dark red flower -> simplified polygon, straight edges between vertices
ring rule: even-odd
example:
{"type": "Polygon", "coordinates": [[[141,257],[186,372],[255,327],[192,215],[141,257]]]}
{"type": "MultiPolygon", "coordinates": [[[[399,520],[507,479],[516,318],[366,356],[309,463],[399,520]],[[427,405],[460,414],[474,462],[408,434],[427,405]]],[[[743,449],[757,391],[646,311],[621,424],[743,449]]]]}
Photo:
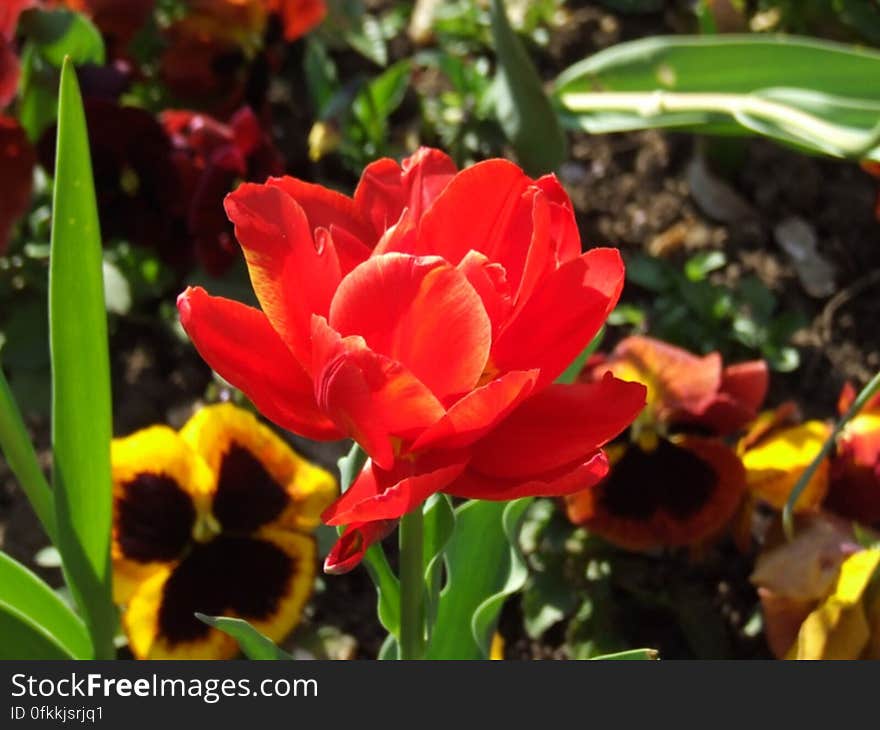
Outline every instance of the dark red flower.
{"type": "MultiPolygon", "coordinates": [[[[182,218],[181,189],[171,155],[171,146],[167,135],[151,113],[136,107],[120,106],[111,100],[91,98],[84,102],[103,239],[121,238],[157,250],[165,260],[176,265],[188,265],[191,255],[182,218]]],[[[43,134],[38,146],[41,163],[50,172],[54,167],[56,129],[54,125],[43,134]]]]}
{"type": "Polygon", "coordinates": [[[36,154],[20,124],[15,119],[0,115],[0,255],[7,249],[12,228],[18,219],[27,212],[30,204],[34,166],[36,162],[36,154]]]}
{"type": "MultiPolygon", "coordinates": [[[[824,505],[837,514],[866,525],[880,525],[880,393],[869,400],[858,414],[850,420],[838,438],[836,452],[831,460],[830,489],[824,505]]],[[[840,396],[838,407],[841,414],[845,413],[854,401],[856,393],[851,384],[847,383],[840,396]]]]}
{"type": "Polygon", "coordinates": [[[292,178],[271,178],[265,185],[245,184],[227,198],[226,208],[242,246],[262,311],[191,288],[179,297],[180,320],[202,355],[222,376],[245,392],[263,413],[283,426],[312,438],[354,437],[371,458],[353,485],[323,514],[327,524],[357,526],[362,538],[370,536],[363,524],[395,520],[437,492],[489,499],[509,499],[529,495],[560,495],[590,485],[606,474],[607,464],[600,448],[629,424],[644,405],[645,387],[609,376],[594,383],[554,386],[553,381],[596,334],[620,295],[625,269],[615,249],[582,250],[570,201],[553,175],[532,180],[510,161],[492,159],[455,174],[453,162],[440,151],[423,149],[400,165],[383,159],[367,167],[353,198],[292,178]]]}
{"type": "Polygon", "coordinates": [[[14,46],[15,34],[20,14],[25,10],[35,5],[35,0],[5,0],[0,5],[0,109],[4,108],[13,100],[17,91],[20,72],[20,63],[14,46]]]}
{"type": "Polygon", "coordinates": [[[232,227],[222,212],[220,201],[241,180],[262,180],[271,175],[281,174],[284,167],[283,159],[251,110],[246,107],[236,112],[228,124],[222,124],[208,115],[190,111],[168,110],[160,115],[161,123],[172,141],[173,158],[182,182],[182,196],[186,203],[186,225],[195,246],[197,258],[209,273],[220,275],[238,255],[232,236],[232,227]]]}

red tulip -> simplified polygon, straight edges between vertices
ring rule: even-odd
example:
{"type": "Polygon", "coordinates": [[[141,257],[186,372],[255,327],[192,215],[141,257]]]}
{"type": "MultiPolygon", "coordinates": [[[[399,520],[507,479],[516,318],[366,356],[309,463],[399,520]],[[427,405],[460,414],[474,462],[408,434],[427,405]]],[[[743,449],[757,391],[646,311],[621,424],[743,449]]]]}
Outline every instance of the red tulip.
{"type": "Polygon", "coordinates": [[[367,167],[353,198],[292,178],[270,179],[265,185],[245,184],[227,198],[226,207],[245,255],[261,311],[190,288],[178,300],[182,323],[203,357],[227,380],[243,390],[269,419],[308,437],[328,439],[352,436],[371,458],[353,486],[322,515],[328,524],[356,526],[359,541],[353,550],[339,548],[347,560],[383,533],[372,523],[397,519],[438,491],[465,497],[504,500],[530,495],[562,495],[593,484],[608,471],[601,447],[628,426],[645,404],[645,387],[609,376],[592,383],[560,385],[552,383],[595,335],[620,296],[625,270],[616,249],[594,249],[582,254],[571,203],[554,176],[532,180],[510,161],[490,160],[456,174],[452,161],[440,151],[422,149],[401,165],[383,159],[367,167]]]}

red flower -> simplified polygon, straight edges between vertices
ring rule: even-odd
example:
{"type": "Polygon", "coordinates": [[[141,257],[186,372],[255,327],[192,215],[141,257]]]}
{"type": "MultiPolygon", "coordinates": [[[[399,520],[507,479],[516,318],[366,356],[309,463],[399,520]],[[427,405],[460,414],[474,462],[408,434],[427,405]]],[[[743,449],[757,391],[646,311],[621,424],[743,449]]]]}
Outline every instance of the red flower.
{"type": "MultiPolygon", "coordinates": [[[[824,505],[840,515],[867,525],[880,525],[880,393],[871,398],[858,413],[847,424],[838,439],[836,452],[831,462],[831,473],[830,490],[824,505]]],[[[849,409],[856,397],[856,391],[848,382],[842,390],[838,404],[838,410],[842,415],[849,409]]]]}
{"type": "Polygon", "coordinates": [[[453,162],[440,151],[422,149],[399,166],[386,158],[367,167],[353,198],[292,178],[271,179],[264,185],[245,184],[227,198],[226,208],[246,257],[261,311],[190,288],[178,302],[182,323],[204,358],[227,380],[242,389],[265,415],[291,430],[312,438],[354,437],[371,458],[353,486],[323,514],[327,524],[356,526],[361,544],[341,552],[358,555],[383,531],[371,523],[398,519],[439,490],[457,496],[501,500],[530,495],[561,495],[593,484],[608,471],[601,446],[622,431],[645,405],[645,387],[609,376],[591,384],[555,385],[554,380],[594,336],[617,301],[623,285],[624,267],[616,249],[595,249],[582,254],[571,203],[554,176],[532,180],[510,161],[490,160],[455,174],[453,162]]]}
{"type": "Polygon", "coordinates": [[[0,254],[4,253],[8,245],[12,226],[29,208],[32,189],[33,169],[36,162],[36,155],[23,129],[15,119],[0,115],[0,191],[0,254]]]}
{"type": "Polygon", "coordinates": [[[269,11],[279,14],[283,26],[284,38],[289,41],[295,40],[306,34],[321,22],[326,15],[327,11],[326,3],[322,0],[267,0],[266,4],[269,11]]]}
{"type": "Polygon", "coordinates": [[[17,91],[20,72],[20,63],[14,45],[15,35],[20,14],[25,10],[35,5],[35,0],[5,0],[0,5],[0,109],[5,108],[15,96],[17,91]]]}
{"type": "Polygon", "coordinates": [[[161,113],[160,120],[171,141],[173,149],[172,156],[180,177],[186,209],[186,227],[195,244],[197,258],[209,273],[218,275],[228,268],[236,255],[232,240],[232,229],[222,212],[220,201],[234,187],[237,180],[263,179],[283,171],[284,161],[250,108],[244,107],[235,113],[227,125],[205,114],[190,111],[168,110],[161,113]]]}

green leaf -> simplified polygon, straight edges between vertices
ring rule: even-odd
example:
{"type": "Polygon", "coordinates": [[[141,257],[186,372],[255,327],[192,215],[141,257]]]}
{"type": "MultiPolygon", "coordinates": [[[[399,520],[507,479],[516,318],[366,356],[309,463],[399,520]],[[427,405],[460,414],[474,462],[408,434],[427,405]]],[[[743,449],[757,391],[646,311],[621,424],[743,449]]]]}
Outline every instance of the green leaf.
{"type": "Polygon", "coordinates": [[[37,142],[42,134],[56,120],[58,77],[58,71],[41,56],[35,45],[28,43],[24,48],[21,60],[21,74],[19,86],[19,96],[18,113],[19,119],[31,142],[37,142]]]}
{"type": "Polygon", "coordinates": [[[529,54],[511,27],[505,11],[503,0],[492,0],[490,8],[492,33],[498,64],[496,87],[497,118],[505,134],[515,149],[518,161],[532,176],[554,171],[565,159],[567,152],[566,138],[529,54]]]}
{"type": "Polygon", "coordinates": [[[573,65],[558,77],[554,93],[567,123],[594,133],[660,127],[685,129],[710,134],[760,134],[812,152],[847,158],[880,160],[880,87],[874,82],[880,73],[880,51],[797,36],[723,34],[710,36],[681,36],[653,37],[614,46],[573,65]]]}
{"type": "Polygon", "coordinates": [[[691,281],[704,281],[708,274],[725,266],[727,262],[724,252],[720,251],[706,251],[697,254],[690,258],[686,263],[684,269],[685,276],[691,281]]]}
{"type": "Polygon", "coordinates": [[[91,21],[83,15],[69,10],[60,9],[51,11],[41,11],[23,16],[22,23],[22,32],[38,46],[40,54],[50,63],[57,68],[61,68],[67,56],[75,64],[87,64],[104,65],[106,58],[105,50],[101,33],[91,21]]]}
{"type": "Polygon", "coordinates": [[[83,622],[71,611],[51,588],[37,576],[5,553],[0,552],[0,584],[3,588],[0,597],[0,633],[3,637],[0,647],[0,659],[88,659],[92,657],[92,646],[83,622]]]}
{"type": "Polygon", "coordinates": [[[426,654],[427,659],[484,659],[488,657],[491,640],[503,602],[508,596],[522,588],[527,576],[527,569],[519,551],[516,536],[520,523],[532,499],[525,498],[510,502],[468,501],[456,509],[455,529],[446,549],[448,572],[447,584],[441,593],[437,619],[426,654]]]}
{"type": "Polygon", "coordinates": [[[0,369],[0,446],[8,464],[28,498],[44,529],[53,542],[56,538],[54,502],[51,490],[45,479],[20,413],[1,367],[0,369]]]}
{"type": "Polygon", "coordinates": [[[208,616],[204,614],[196,612],[195,617],[204,623],[223,632],[236,640],[243,654],[253,660],[293,660],[292,656],[280,649],[277,645],[246,621],[238,618],[208,616]]]}
{"type": "Polygon", "coordinates": [[[56,167],[49,280],[50,340],[52,363],[52,438],[54,465],[53,476],[58,542],[68,582],[90,630],[97,658],[111,658],[115,653],[113,645],[117,616],[111,599],[110,542],[112,515],[112,497],[110,467],[111,415],[109,360],[103,286],[101,241],[84,112],[73,64],[65,60],[61,76],[56,167]]]}
{"type": "Polygon", "coordinates": [[[347,491],[361,471],[367,460],[367,453],[356,443],[354,443],[348,453],[337,461],[337,466],[340,472],[340,488],[343,493],[347,491]]]}
{"type": "Polygon", "coordinates": [[[608,654],[592,657],[591,660],[654,660],[658,659],[658,652],[653,649],[644,648],[642,649],[637,649],[608,654]]]}
{"type": "Polygon", "coordinates": [[[388,128],[388,119],[401,103],[409,83],[411,68],[411,64],[407,59],[396,63],[366,85],[356,97],[352,106],[353,114],[364,130],[369,140],[378,147],[383,144],[388,128]]]}
{"type": "Polygon", "coordinates": [[[366,551],[363,562],[377,591],[377,615],[383,627],[394,637],[398,637],[400,629],[400,584],[389,564],[382,546],[378,543],[373,545],[366,551]]]}
{"type": "Polygon", "coordinates": [[[444,566],[443,551],[454,530],[455,522],[455,515],[450,498],[442,494],[434,494],[423,506],[424,517],[423,528],[423,550],[424,572],[427,591],[426,604],[428,635],[430,636],[437,613],[439,595],[442,587],[443,570],[444,566]]]}

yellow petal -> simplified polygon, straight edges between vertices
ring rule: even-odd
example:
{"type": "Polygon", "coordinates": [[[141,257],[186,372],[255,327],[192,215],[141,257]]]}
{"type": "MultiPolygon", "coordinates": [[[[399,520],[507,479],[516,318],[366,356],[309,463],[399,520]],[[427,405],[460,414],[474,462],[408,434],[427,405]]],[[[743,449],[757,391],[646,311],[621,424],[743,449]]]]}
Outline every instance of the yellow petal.
{"type": "Polygon", "coordinates": [[[338,492],[336,481],[329,472],[299,456],[288,444],[247,410],[226,403],[206,407],[197,412],[181,430],[181,436],[204,460],[213,473],[219,474],[224,456],[233,444],[246,449],[287,493],[291,502],[274,524],[310,532],[319,524],[322,511],[334,500],[338,492]]]}
{"type": "MultiPolygon", "coordinates": [[[[803,473],[821,449],[830,432],[829,427],[821,421],[809,421],[801,425],[780,430],[742,453],[741,457],[747,473],[747,485],[752,494],[778,509],[784,507],[790,493],[803,473]]],[[[815,510],[822,503],[828,488],[828,463],[826,459],[821,465],[795,504],[795,511],[799,512],[815,510]]]]}
{"type": "Polygon", "coordinates": [[[862,598],[880,563],[880,548],[858,552],[849,557],[843,564],[833,592],[824,603],[807,617],[798,635],[798,639],[789,656],[798,659],[858,659],[869,645],[870,628],[862,598]]]}
{"type": "MultiPolygon", "coordinates": [[[[190,497],[197,512],[206,510],[208,497],[214,487],[214,478],[203,461],[175,431],[165,426],[154,426],[136,432],[129,436],[113,440],[111,447],[112,475],[114,502],[114,524],[112,554],[114,569],[113,581],[114,599],[122,605],[129,599],[137,585],[155,573],[169,561],[148,561],[131,559],[125,553],[120,542],[119,506],[130,495],[127,489],[143,475],[168,478],[185,494],[190,497]]],[[[156,515],[157,520],[162,520],[162,515],[156,515]]]]}

